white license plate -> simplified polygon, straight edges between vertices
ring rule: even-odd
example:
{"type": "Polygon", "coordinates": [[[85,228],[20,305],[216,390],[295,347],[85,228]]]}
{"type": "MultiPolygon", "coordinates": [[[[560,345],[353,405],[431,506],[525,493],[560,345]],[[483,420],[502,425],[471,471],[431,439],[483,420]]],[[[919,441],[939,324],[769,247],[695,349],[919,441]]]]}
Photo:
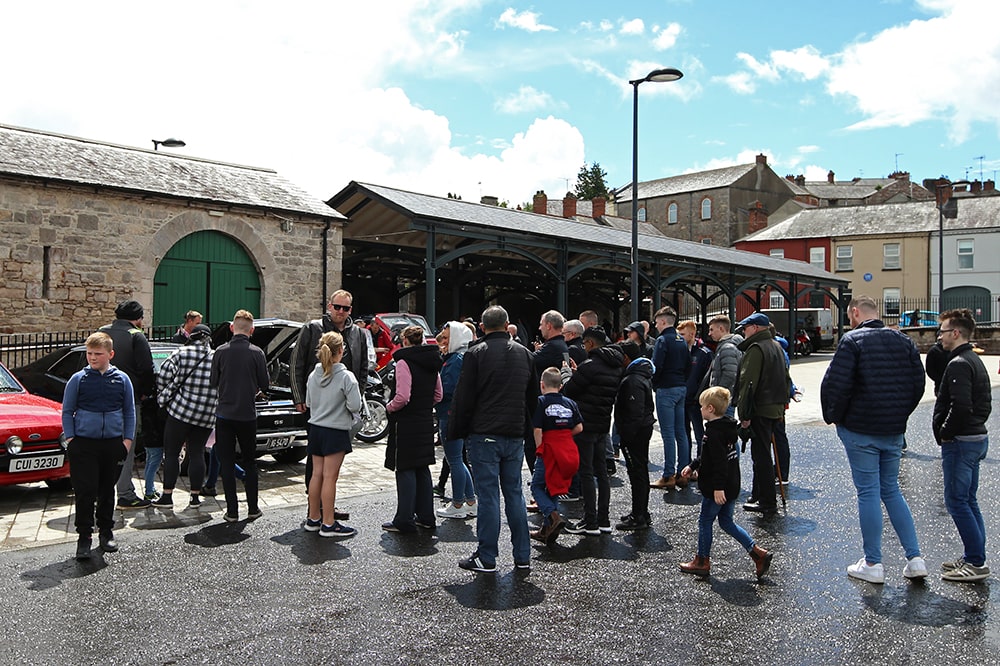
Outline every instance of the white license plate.
{"type": "Polygon", "coordinates": [[[274,438],[267,439],[267,449],[270,450],[288,448],[292,440],[292,437],[278,437],[274,438]]]}
{"type": "Polygon", "coordinates": [[[11,473],[55,469],[62,467],[64,463],[64,454],[50,456],[42,456],[27,458],[12,458],[10,464],[9,470],[11,473]]]}

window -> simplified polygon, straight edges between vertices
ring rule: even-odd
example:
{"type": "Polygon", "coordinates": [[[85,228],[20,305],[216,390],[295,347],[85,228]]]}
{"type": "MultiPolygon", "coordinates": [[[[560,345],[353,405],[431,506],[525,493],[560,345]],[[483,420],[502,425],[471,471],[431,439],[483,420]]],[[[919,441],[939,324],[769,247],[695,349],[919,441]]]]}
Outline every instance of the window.
{"type": "Polygon", "coordinates": [[[773,258],[777,258],[782,259],[784,258],[784,248],[773,248],[769,250],[769,256],[773,258]]]}
{"type": "Polygon", "coordinates": [[[888,316],[894,316],[898,317],[900,313],[900,288],[883,288],[883,306],[884,314],[888,316]]]}
{"type": "Polygon", "coordinates": [[[667,224],[677,224],[678,219],[678,206],[675,202],[668,205],[667,224]]]}
{"type": "Polygon", "coordinates": [[[646,222],[646,208],[643,206],[638,209],[637,216],[637,221],[642,222],[646,222]]]}
{"type": "Polygon", "coordinates": [[[809,249],[809,262],[811,266],[822,270],[826,270],[825,253],[825,247],[814,247],[809,249]]]}
{"type": "Polygon", "coordinates": [[[711,199],[706,197],[702,200],[701,205],[701,220],[707,220],[711,219],[712,213],[712,203],[711,199]]]}
{"type": "Polygon", "coordinates": [[[780,293],[776,291],[772,290],[769,295],[769,305],[770,309],[785,309],[785,301],[784,296],[780,293]]]}
{"type": "Polygon", "coordinates": [[[957,241],[958,253],[958,269],[963,270],[974,269],[974,239],[960,239],[957,241]]]}
{"type": "Polygon", "coordinates": [[[836,267],[837,271],[853,271],[853,245],[841,245],[837,247],[836,254],[837,258],[836,267]]]}
{"type": "Polygon", "coordinates": [[[707,245],[711,245],[712,243],[712,239],[708,237],[701,239],[701,243],[707,245]]]}
{"type": "Polygon", "coordinates": [[[883,246],[883,270],[896,270],[901,268],[900,257],[900,243],[885,243],[883,246]]]}

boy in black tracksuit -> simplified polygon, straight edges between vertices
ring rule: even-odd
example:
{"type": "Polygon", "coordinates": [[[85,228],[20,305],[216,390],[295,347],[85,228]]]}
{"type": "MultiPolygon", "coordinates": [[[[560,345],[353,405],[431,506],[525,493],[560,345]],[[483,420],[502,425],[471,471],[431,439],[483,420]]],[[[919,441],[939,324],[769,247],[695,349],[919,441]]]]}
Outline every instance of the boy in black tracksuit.
{"type": "Polygon", "coordinates": [[[710,552],[713,534],[713,523],[718,519],[720,527],[738,541],[748,552],[755,563],[758,579],[769,569],[773,554],[756,545],[748,533],[733,521],[733,510],[740,493],[740,479],[739,456],[737,447],[738,425],[734,419],[724,415],[730,403],[730,392],[722,387],[712,387],[702,392],[699,398],[702,415],[706,421],[704,438],[700,455],[681,471],[683,478],[690,478],[693,471],[698,471],[697,480],[703,497],[699,519],[698,555],[691,561],[679,564],[682,572],[705,576],[710,574],[710,552]]]}
{"type": "Polygon", "coordinates": [[[619,530],[635,530],[651,528],[651,517],[648,510],[649,487],[648,478],[649,445],[655,420],[652,381],[653,367],[640,345],[632,340],[620,345],[627,364],[624,376],[618,388],[614,410],[615,424],[621,440],[621,446],[626,463],[631,490],[632,510],[615,526],[619,530]]]}

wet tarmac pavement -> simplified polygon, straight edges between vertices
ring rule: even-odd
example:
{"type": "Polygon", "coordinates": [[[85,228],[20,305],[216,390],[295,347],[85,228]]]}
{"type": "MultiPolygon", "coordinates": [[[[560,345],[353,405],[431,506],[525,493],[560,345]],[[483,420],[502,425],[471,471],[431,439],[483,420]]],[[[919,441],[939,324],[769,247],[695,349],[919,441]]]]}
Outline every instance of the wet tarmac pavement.
{"type": "MultiPolygon", "coordinates": [[[[983,464],[979,496],[987,526],[987,553],[995,577],[977,585],[940,581],[939,565],[962,554],[957,534],[943,505],[939,452],[930,435],[930,404],[922,404],[912,417],[901,478],[931,575],[923,584],[902,578],[903,553],[888,523],[883,544],[886,584],[879,586],[848,579],[844,568],[862,556],[855,497],[843,449],[832,426],[788,426],[793,455],[788,510],[769,520],[737,510],[737,519],[763,547],[776,551],[771,573],[757,583],[751,561],[736,542],[716,528],[710,578],[700,579],[680,573],[676,565],[695,554],[699,495],[692,487],[679,492],[650,491],[654,530],[589,537],[562,535],[553,549],[534,543],[531,573],[514,572],[506,528],[502,532],[497,574],[471,574],[455,564],[475,549],[474,522],[450,520],[412,537],[382,532],[379,525],[394,512],[394,494],[383,493],[352,499],[350,507],[359,535],[343,541],[302,532],[303,507],[279,507],[255,522],[224,523],[183,510],[119,536],[121,551],[81,564],[72,560],[73,545],[63,543],[4,553],[0,559],[0,593],[6,626],[0,646],[0,663],[45,664],[321,664],[541,664],[550,663],[747,664],[935,663],[994,664],[1000,660],[1000,471],[996,444],[983,464]]],[[[628,490],[622,467],[612,482],[612,516],[626,513],[628,490]]],[[[1000,409],[995,408],[988,427],[1000,433],[1000,409]]],[[[580,504],[569,504],[564,512],[573,518],[583,512],[580,504]]],[[[749,486],[749,455],[743,460],[744,488],[749,486]]]]}

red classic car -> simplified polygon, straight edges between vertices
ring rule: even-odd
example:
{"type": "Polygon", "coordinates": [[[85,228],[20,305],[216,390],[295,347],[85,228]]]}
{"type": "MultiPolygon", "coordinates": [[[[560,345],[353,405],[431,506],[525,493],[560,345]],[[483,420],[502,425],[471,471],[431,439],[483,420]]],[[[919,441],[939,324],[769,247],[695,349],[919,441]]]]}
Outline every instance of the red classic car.
{"type": "Polygon", "coordinates": [[[61,421],[61,404],[30,394],[4,366],[0,363],[0,486],[43,481],[53,487],[64,487],[69,485],[69,466],[61,421]]]}

